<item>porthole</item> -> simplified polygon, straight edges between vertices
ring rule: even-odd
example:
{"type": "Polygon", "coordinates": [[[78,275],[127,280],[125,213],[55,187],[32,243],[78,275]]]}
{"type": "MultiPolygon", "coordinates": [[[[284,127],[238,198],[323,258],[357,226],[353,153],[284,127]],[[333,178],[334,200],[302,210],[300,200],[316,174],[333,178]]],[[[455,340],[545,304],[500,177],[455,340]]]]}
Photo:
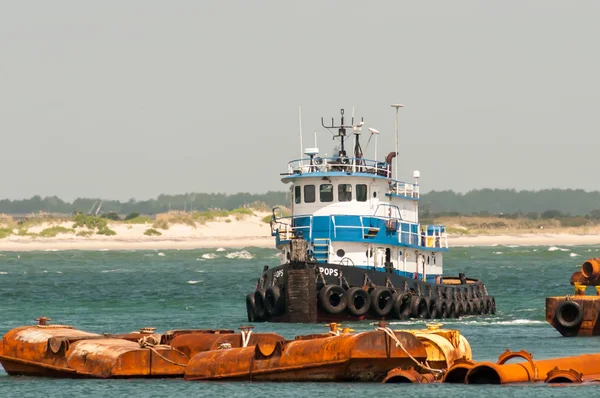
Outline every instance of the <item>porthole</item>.
{"type": "Polygon", "coordinates": [[[336,253],[338,257],[344,257],[345,253],[346,252],[342,249],[338,249],[336,253]]]}

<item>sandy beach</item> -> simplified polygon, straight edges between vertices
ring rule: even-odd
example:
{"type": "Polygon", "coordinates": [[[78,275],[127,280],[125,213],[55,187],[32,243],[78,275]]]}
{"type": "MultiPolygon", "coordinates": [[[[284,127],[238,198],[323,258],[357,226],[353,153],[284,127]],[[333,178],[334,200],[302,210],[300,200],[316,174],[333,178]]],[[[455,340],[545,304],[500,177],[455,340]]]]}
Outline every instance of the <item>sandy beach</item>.
{"type": "MultiPolygon", "coordinates": [[[[221,247],[230,248],[256,247],[263,248],[274,248],[275,239],[270,234],[270,226],[262,220],[268,212],[255,212],[253,216],[236,217],[232,216],[200,225],[173,224],[167,229],[158,229],[160,236],[148,236],[143,233],[153,227],[151,223],[139,224],[128,224],[121,222],[109,223],[108,227],[117,233],[113,236],[93,234],[87,236],[78,236],[79,228],[69,233],[61,233],[54,237],[10,235],[0,240],[0,251],[109,250],[154,250],[213,248],[221,247]]],[[[449,246],[474,246],[519,245],[525,246],[542,245],[600,245],[600,234],[569,234],[559,233],[476,235],[448,236],[449,246]]],[[[47,228],[58,226],[71,229],[74,222],[65,222],[43,223],[32,227],[28,230],[33,236],[47,228]]]]}

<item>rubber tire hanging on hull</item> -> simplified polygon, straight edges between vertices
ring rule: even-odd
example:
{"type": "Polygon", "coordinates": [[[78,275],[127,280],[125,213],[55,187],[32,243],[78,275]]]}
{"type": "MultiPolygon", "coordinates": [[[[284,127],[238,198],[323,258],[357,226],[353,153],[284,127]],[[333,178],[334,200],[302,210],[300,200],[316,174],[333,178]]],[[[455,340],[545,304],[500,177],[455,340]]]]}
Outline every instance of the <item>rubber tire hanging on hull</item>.
{"type": "Polygon", "coordinates": [[[345,292],[347,305],[347,309],[350,314],[359,317],[365,315],[369,310],[371,306],[371,298],[369,294],[361,287],[352,287],[345,292]]]}
{"type": "Polygon", "coordinates": [[[265,289],[260,289],[255,291],[254,296],[255,318],[263,320],[267,320],[270,314],[267,312],[267,308],[265,306],[265,296],[266,292],[265,289]]]}
{"type": "Polygon", "coordinates": [[[343,288],[338,285],[329,284],[322,287],[319,293],[319,303],[324,310],[329,313],[334,315],[342,313],[347,307],[347,297],[343,288]]]}
{"type": "Polygon", "coordinates": [[[400,319],[401,320],[409,318],[411,311],[411,295],[406,293],[395,293],[393,300],[393,313],[396,319],[400,319]]]}
{"type": "Polygon", "coordinates": [[[390,289],[382,287],[377,287],[370,292],[371,303],[371,308],[373,313],[378,316],[383,317],[388,317],[393,309],[394,306],[393,293],[390,289]]]}
{"type": "Polygon", "coordinates": [[[282,296],[281,291],[279,286],[272,286],[266,289],[265,296],[264,304],[266,312],[273,316],[277,316],[282,314],[285,310],[285,304],[282,296]]]}
{"type": "Polygon", "coordinates": [[[563,301],[558,304],[555,310],[555,317],[558,324],[562,327],[568,330],[574,330],[580,327],[584,316],[582,307],[576,302],[569,300],[563,301]]]}

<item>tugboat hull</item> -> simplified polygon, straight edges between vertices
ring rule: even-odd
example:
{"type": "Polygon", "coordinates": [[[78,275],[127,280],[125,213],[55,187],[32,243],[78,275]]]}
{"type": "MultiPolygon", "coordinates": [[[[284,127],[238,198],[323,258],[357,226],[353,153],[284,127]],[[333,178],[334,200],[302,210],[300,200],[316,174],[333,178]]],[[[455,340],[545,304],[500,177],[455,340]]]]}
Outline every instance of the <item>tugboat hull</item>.
{"type": "Polygon", "coordinates": [[[418,280],[399,275],[390,270],[387,272],[336,264],[306,263],[290,263],[266,270],[258,280],[256,290],[246,297],[248,321],[296,322],[309,323],[329,321],[358,321],[367,319],[380,320],[418,318],[430,319],[441,318],[455,318],[465,315],[495,314],[495,301],[493,296],[488,296],[486,287],[481,281],[463,277],[445,277],[437,284],[418,280]]]}

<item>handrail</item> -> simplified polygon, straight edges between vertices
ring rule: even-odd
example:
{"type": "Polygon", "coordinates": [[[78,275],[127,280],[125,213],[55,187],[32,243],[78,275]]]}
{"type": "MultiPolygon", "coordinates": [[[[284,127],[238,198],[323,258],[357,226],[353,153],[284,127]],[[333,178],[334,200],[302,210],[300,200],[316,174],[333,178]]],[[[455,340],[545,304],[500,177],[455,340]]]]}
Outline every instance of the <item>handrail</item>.
{"type": "Polygon", "coordinates": [[[350,172],[358,172],[376,174],[386,177],[391,177],[391,171],[388,163],[379,161],[361,158],[353,158],[338,156],[333,157],[321,157],[296,159],[288,162],[288,174],[299,174],[317,172],[337,171],[350,172]]]}
{"type": "MultiPolygon", "coordinates": [[[[361,223],[361,226],[351,225],[337,225],[335,218],[337,216],[347,216],[347,214],[334,214],[326,216],[331,218],[333,226],[333,237],[337,239],[337,229],[360,229],[364,232],[365,228],[372,228],[371,226],[365,227],[363,217],[368,217],[372,219],[382,220],[387,222],[391,220],[397,222],[395,230],[398,234],[398,243],[406,243],[417,246],[431,248],[448,248],[448,238],[445,226],[437,225],[424,225],[405,221],[400,218],[396,217],[376,215],[358,215],[361,223]],[[402,225],[418,226],[419,231],[413,233],[413,228],[409,227],[409,231],[402,231],[402,225]],[[436,227],[436,231],[432,234],[429,234],[429,227],[436,227]],[[405,236],[408,236],[408,243],[403,241],[405,236]]],[[[283,237],[293,236],[296,230],[302,230],[309,229],[308,234],[309,240],[313,240],[313,219],[314,215],[293,215],[281,217],[276,223],[285,227],[282,232],[283,237]],[[301,217],[310,217],[309,225],[305,226],[298,226],[294,227],[290,224],[278,221],[284,219],[292,219],[301,217]]],[[[331,228],[328,232],[328,238],[331,238],[331,228]]]]}
{"type": "Polygon", "coordinates": [[[379,161],[361,158],[335,157],[311,158],[296,159],[288,162],[288,175],[305,174],[336,171],[354,173],[358,172],[361,173],[373,174],[387,178],[389,178],[388,193],[413,198],[420,198],[419,185],[415,183],[410,183],[398,180],[391,179],[392,175],[389,163],[379,161]]]}

